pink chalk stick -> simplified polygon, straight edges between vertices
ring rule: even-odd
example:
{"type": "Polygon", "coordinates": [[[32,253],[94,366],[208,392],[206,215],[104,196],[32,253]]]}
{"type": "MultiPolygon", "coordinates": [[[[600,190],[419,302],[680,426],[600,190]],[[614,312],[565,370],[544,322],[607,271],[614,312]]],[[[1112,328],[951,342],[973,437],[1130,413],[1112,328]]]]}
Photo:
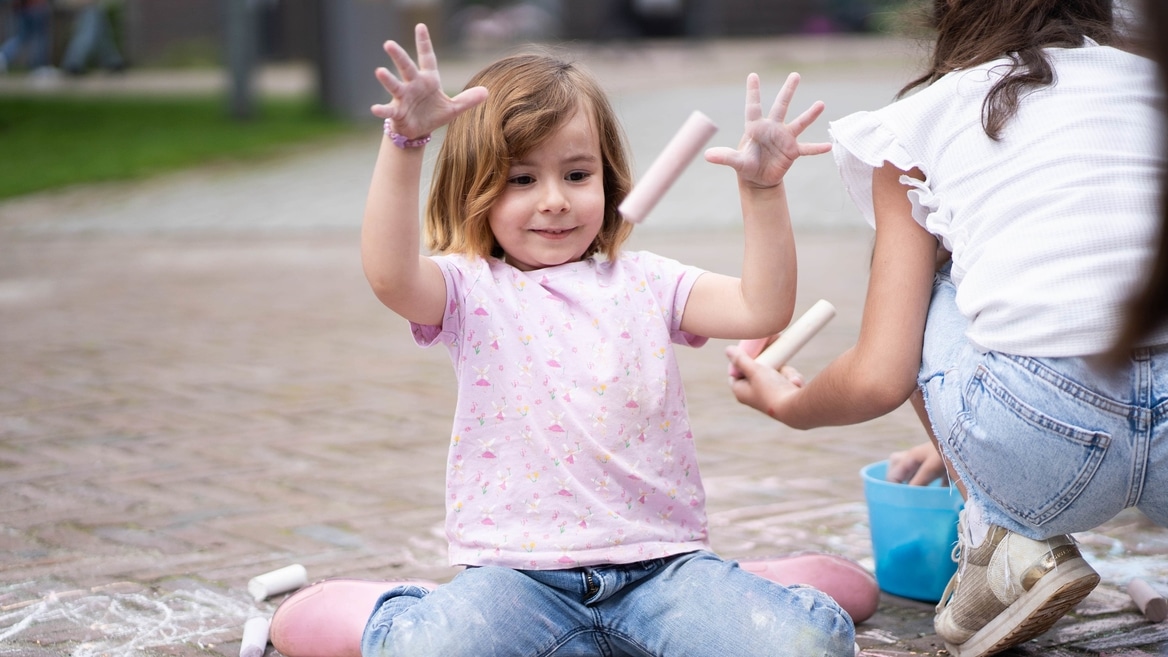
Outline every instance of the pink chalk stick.
{"type": "Polygon", "coordinates": [[[640,223],[660,200],[692,160],[718,129],[711,119],[699,111],[694,111],[646,171],[618,208],[620,213],[625,220],[634,223],[640,223]]]}
{"type": "Polygon", "coordinates": [[[836,309],[830,302],[820,299],[800,317],[789,325],[787,329],[768,347],[754,360],[759,363],[778,369],[783,365],[796,353],[836,315],[836,309]]]}
{"type": "Polygon", "coordinates": [[[1168,618],[1168,601],[1161,595],[1147,582],[1139,578],[1133,578],[1129,583],[1127,590],[1134,602],[1147,619],[1153,622],[1161,622],[1168,618]]]}

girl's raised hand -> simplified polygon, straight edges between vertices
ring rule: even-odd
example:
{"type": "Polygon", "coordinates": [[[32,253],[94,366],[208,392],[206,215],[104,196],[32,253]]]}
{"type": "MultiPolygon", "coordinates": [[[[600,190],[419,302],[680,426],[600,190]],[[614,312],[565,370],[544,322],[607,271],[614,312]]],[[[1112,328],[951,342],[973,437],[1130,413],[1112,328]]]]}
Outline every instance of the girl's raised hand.
{"type": "Polygon", "coordinates": [[[447,124],[459,114],[484,101],[488,91],[483,87],[468,88],[452,98],[447,96],[442,88],[433,47],[427,27],[419,23],[414,30],[418,60],[417,65],[397,42],[387,41],[383,47],[399,71],[396,77],[383,66],[375,71],[376,78],[393,97],[389,103],[372,105],[371,111],[376,117],[392,120],[396,131],[410,139],[429,134],[436,129],[447,124]]]}
{"type": "Polygon", "coordinates": [[[760,97],[760,82],[757,74],[752,73],[748,76],[745,112],[745,131],[738,148],[718,147],[706,151],[706,160],[714,164],[722,164],[735,169],[741,181],[759,188],[777,187],[798,156],[822,154],[831,151],[831,143],[799,143],[798,136],[823,113],[824,103],[817,101],[790,123],[785,123],[787,111],[800,79],[798,73],[791,73],[778,94],[767,116],[763,116],[760,97]]]}

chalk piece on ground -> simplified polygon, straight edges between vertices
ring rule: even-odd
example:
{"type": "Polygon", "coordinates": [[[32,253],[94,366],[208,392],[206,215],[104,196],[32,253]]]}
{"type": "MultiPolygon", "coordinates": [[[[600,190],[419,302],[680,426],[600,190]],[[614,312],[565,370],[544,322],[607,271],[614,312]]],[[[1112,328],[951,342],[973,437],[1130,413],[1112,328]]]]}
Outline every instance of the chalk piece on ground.
{"type": "Polygon", "coordinates": [[[618,211],[625,220],[634,223],[640,223],[660,200],[706,143],[718,129],[711,119],[699,111],[694,111],[646,171],[619,206],[618,211]]]}
{"type": "Polygon", "coordinates": [[[756,362],[777,369],[781,367],[835,316],[837,310],[830,302],[820,299],[809,309],[782,332],[779,337],[756,358],[756,362]]]}
{"type": "Polygon", "coordinates": [[[269,619],[262,617],[253,617],[245,623],[240,651],[240,657],[262,657],[266,651],[269,635],[269,619]]]}
{"type": "Polygon", "coordinates": [[[305,567],[299,564],[295,564],[254,577],[248,584],[248,590],[257,603],[269,597],[295,590],[307,584],[307,573],[305,567]]]}
{"type": "Polygon", "coordinates": [[[1168,600],[1157,592],[1148,582],[1139,578],[1134,578],[1128,584],[1127,591],[1137,606],[1147,619],[1153,622],[1161,622],[1168,618],[1168,600]]]}

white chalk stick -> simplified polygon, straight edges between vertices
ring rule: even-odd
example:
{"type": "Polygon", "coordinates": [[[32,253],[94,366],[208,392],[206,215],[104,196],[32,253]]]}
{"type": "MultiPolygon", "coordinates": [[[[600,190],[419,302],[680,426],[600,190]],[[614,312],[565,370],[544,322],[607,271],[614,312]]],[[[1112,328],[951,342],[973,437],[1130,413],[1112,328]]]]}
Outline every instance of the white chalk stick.
{"type": "Polygon", "coordinates": [[[617,209],[626,221],[639,224],[660,200],[689,164],[718,129],[711,119],[699,111],[694,111],[646,171],[617,209]]]}
{"type": "Polygon", "coordinates": [[[240,651],[240,657],[262,657],[265,653],[269,638],[269,622],[267,618],[261,617],[253,617],[245,623],[240,651]]]}
{"type": "Polygon", "coordinates": [[[1168,600],[1157,592],[1148,582],[1139,578],[1134,578],[1128,584],[1127,591],[1137,606],[1147,619],[1153,622],[1161,622],[1168,618],[1168,600]]]}
{"type": "Polygon", "coordinates": [[[305,567],[299,564],[295,564],[254,577],[248,584],[248,590],[257,603],[269,597],[297,589],[307,584],[307,573],[305,567]]]}
{"type": "Polygon", "coordinates": [[[779,337],[756,358],[756,362],[778,369],[788,361],[796,353],[836,315],[836,309],[830,302],[820,299],[809,309],[782,332],[779,337]]]}

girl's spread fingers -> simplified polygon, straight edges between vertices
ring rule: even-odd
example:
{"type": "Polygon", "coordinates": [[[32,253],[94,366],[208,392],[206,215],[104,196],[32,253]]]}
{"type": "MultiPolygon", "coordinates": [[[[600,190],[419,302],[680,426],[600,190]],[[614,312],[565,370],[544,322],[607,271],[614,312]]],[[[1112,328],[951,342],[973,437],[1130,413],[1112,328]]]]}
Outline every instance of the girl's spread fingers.
{"type": "Polygon", "coordinates": [[[460,113],[477,105],[484,101],[488,95],[488,91],[485,87],[477,86],[465,90],[456,95],[451,101],[456,111],[460,113]]]}
{"type": "Polygon", "coordinates": [[[386,90],[392,95],[396,96],[401,87],[401,81],[394,76],[385,67],[381,67],[375,70],[375,76],[386,90]]]}
{"type": "Polygon", "coordinates": [[[832,151],[832,144],[828,143],[817,143],[807,144],[799,143],[799,152],[801,156],[818,155],[832,151]]]}
{"type": "Polygon", "coordinates": [[[745,119],[748,123],[761,117],[760,81],[757,74],[752,73],[748,75],[747,84],[747,90],[745,108],[745,119]]]}
{"type": "Polygon", "coordinates": [[[800,77],[795,73],[791,73],[780,90],[772,106],[770,114],[770,118],[776,121],[782,122],[784,121],[800,77]]]}
{"type": "Polygon", "coordinates": [[[387,41],[384,47],[385,51],[393,62],[398,71],[400,78],[404,81],[408,81],[413,79],[417,75],[418,71],[413,61],[405,50],[396,41],[387,41]]]}
{"type": "Polygon", "coordinates": [[[421,70],[433,70],[437,69],[437,62],[436,57],[427,27],[423,24],[419,23],[415,28],[415,38],[418,57],[418,62],[421,70]]]}
{"type": "Polygon", "coordinates": [[[806,128],[817,120],[826,107],[822,101],[816,101],[812,106],[805,111],[789,124],[788,124],[795,135],[802,133],[806,128]]]}
{"type": "Polygon", "coordinates": [[[715,147],[708,149],[705,153],[705,157],[706,161],[712,164],[729,166],[736,169],[741,166],[741,159],[739,151],[735,149],[727,147],[715,147]]]}

